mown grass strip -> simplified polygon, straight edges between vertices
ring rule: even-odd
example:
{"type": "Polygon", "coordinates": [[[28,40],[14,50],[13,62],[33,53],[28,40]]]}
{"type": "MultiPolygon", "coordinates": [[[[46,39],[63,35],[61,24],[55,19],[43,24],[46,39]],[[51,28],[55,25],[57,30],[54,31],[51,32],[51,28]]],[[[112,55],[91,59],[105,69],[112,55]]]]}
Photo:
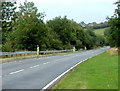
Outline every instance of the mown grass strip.
{"type": "Polygon", "coordinates": [[[107,53],[106,52],[102,54],[101,54],[90,59],[81,64],[72,71],[65,77],[54,87],[53,86],[53,90],[56,89],[118,89],[118,58],[117,54],[116,56],[111,56],[107,53]]]}

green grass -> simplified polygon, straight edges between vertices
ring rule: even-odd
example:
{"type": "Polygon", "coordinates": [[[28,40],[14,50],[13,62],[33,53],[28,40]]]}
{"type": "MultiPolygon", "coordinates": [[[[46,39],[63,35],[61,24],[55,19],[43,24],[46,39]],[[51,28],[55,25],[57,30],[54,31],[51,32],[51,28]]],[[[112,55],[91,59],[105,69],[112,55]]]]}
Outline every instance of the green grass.
{"type": "Polygon", "coordinates": [[[101,29],[97,29],[93,30],[97,36],[98,35],[104,36],[104,31],[108,28],[102,28],[101,29]]]}
{"type": "Polygon", "coordinates": [[[55,89],[118,89],[118,58],[117,54],[116,56],[110,56],[110,55],[106,53],[102,53],[104,54],[101,54],[86,61],[78,66],[66,76],[54,87],[52,88],[55,89]]]}

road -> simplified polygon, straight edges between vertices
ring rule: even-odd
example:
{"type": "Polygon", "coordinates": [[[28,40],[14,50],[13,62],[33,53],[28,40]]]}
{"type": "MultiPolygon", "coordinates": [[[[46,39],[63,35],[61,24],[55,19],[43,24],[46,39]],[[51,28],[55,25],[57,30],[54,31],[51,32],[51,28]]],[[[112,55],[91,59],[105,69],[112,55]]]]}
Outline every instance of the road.
{"type": "Polygon", "coordinates": [[[0,77],[2,77],[2,85],[2,89],[41,89],[57,77],[64,72],[79,62],[86,59],[90,57],[92,57],[99,54],[104,52],[110,48],[106,47],[104,48],[97,49],[95,50],[91,50],[79,53],[73,53],[64,55],[52,56],[51,56],[40,58],[25,59],[20,61],[5,63],[2,64],[2,76],[1,75],[0,77]]]}

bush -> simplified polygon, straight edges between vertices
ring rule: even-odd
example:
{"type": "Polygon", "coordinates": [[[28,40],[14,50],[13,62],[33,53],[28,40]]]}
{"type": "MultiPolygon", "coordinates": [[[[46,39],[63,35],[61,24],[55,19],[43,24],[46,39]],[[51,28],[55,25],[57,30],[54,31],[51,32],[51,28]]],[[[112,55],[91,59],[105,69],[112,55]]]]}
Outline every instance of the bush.
{"type": "Polygon", "coordinates": [[[2,51],[5,52],[3,51],[8,52],[14,51],[11,44],[8,42],[6,42],[2,47],[2,51]]]}

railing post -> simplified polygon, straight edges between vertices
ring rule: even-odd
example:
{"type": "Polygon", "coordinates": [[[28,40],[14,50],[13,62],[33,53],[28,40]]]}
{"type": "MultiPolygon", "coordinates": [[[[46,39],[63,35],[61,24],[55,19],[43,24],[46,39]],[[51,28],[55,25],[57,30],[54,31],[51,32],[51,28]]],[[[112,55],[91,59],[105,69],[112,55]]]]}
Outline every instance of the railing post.
{"type": "Polygon", "coordinates": [[[73,46],[73,52],[75,52],[75,46],[73,46]]]}
{"type": "Polygon", "coordinates": [[[37,45],[37,55],[39,55],[39,45],[37,45]]]}

